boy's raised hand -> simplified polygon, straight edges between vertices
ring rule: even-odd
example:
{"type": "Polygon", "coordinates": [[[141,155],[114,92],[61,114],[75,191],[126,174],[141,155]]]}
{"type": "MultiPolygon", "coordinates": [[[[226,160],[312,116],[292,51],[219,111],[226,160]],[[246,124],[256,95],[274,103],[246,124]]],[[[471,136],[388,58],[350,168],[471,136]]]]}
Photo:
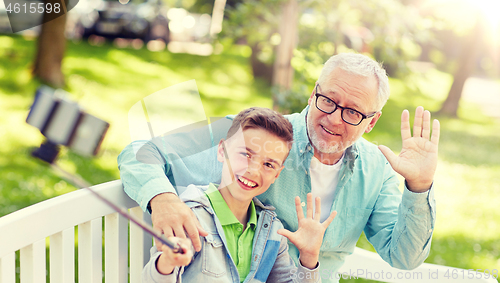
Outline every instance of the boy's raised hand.
{"type": "Polygon", "coordinates": [[[171,274],[176,266],[184,266],[188,265],[191,261],[194,254],[194,250],[191,242],[189,239],[176,237],[169,237],[168,239],[175,243],[178,243],[183,252],[184,253],[174,253],[167,245],[163,245],[158,249],[163,252],[158,259],[156,263],[156,267],[159,272],[164,275],[171,274]]]}
{"type": "Polygon", "coordinates": [[[302,209],[300,197],[296,196],[295,199],[295,203],[298,221],[298,230],[292,233],[289,230],[283,229],[278,230],[277,233],[288,238],[298,249],[300,253],[300,261],[305,268],[313,269],[317,266],[320,248],[323,240],[324,234],[327,228],[336,216],[337,212],[333,211],[327,219],[322,223],[320,223],[321,207],[321,200],[318,196],[315,200],[315,205],[316,209],[313,214],[312,193],[307,193],[307,206],[306,217],[304,217],[303,209],[302,209]]]}

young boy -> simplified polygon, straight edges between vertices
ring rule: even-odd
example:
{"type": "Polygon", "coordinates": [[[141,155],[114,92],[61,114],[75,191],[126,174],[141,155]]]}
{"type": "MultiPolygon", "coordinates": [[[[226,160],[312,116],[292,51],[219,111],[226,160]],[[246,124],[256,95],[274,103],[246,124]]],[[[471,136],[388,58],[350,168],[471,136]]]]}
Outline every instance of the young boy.
{"type": "Polygon", "coordinates": [[[179,197],[191,208],[202,226],[209,234],[201,240],[203,246],[200,252],[194,254],[189,240],[173,237],[169,238],[178,243],[184,252],[175,254],[167,246],[152,247],[150,260],[143,270],[143,282],[219,282],[301,282],[320,282],[318,257],[325,230],[335,217],[335,211],[323,223],[319,222],[320,212],[320,198],[315,199],[316,209],[313,216],[312,195],[307,195],[307,217],[304,217],[299,196],[295,199],[299,228],[295,233],[283,229],[282,223],[278,220],[273,207],[264,205],[254,197],[266,191],[279,175],[293,143],[293,127],[286,118],[270,109],[262,108],[249,108],[239,113],[235,118],[225,140],[221,140],[218,145],[217,158],[223,165],[220,186],[211,184],[207,187],[190,185],[179,197]],[[299,267],[297,268],[288,253],[288,245],[285,236],[300,250],[299,267]]]}

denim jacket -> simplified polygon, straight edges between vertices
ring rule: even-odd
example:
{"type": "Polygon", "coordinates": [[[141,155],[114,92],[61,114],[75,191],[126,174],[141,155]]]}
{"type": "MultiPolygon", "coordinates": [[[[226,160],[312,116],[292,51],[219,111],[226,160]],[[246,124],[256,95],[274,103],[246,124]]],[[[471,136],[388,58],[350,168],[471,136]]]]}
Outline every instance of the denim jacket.
{"type": "MultiPolygon", "coordinates": [[[[240,283],[240,278],[236,266],[230,254],[226,248],[226,239],[221,225],[204,192],[209,187],[198,187],[190,184],[180,197],[191,209],[197,217],[203,228],[208,232],[208,236],[200,238],[202,245],[201,251],[196,253],[188,267],[176,267],[170,275],[163,275],[158,272],[155,265],[158,258],[161,254],[154,245],[151,249],[151,258],[143,270],[143,283],[154,282],[191,282],[195,283],[202,282],[229,282],[240,283]]],[[[244,282],[250,282],[254,283],[261,282],[321,282],[318,266],[312,270],[306,268],[301,265],[297,268],[288,253],[288,246],[286,238],[277,234],[277,230],[283,228],[282,224],[277,218],[273,206],[264,206],[258,199],[254,198],[258,218],[255,235],[253,241],[252,257],[250,271],[244,282]]]]}
{"type": "MultiPolygon", "coordinates": [[[[413,193],[405,187],[402,194],[398,188],[399,182],[397,175],[376,145],[361,138],[346,150],[339,173],[339,181],[336,189],[332,207],[323,209],[337,210],[337,216],[326,230],[320,253],[321,268],[320,273],[324,282],[338,282],[337,272],[347,256],[353,252],[357,241],[363,231],[380,256],[393,267],[404,269],[414,269],[422,263],[428,255],[435,222],[435,211],[434,188],[424,193],[413,193]]],[[[191,184],[205,185],[209,183],[219,183],[223,165],[217,161],[217,145],[221,138],[225,138],[233,117],[229,116],[218,120],[205,127],[197,128],[189,132],[159,137],[149,141],[135,142],[124,149],[118,158],[119,169],[126,193],[146,211],[149,202],[155,195],[165,192],[175,192],[182,193],[182,187],[191,184]]],[[[276,213],[286,229],[296,231],[298,225],[294,203],[295,195],[305,200],[307,193],[311,192],[310,163],[315,151],[308,139],[305,119],[309,106],[301,112],[285,116],[293,125],[294,143],[280,175],[265,193],[258,196],[259,200],[276,208],[276,213]]],[[[290,242],[289,252],[294,261],[298,260],[298,251],[290,242]]]]}

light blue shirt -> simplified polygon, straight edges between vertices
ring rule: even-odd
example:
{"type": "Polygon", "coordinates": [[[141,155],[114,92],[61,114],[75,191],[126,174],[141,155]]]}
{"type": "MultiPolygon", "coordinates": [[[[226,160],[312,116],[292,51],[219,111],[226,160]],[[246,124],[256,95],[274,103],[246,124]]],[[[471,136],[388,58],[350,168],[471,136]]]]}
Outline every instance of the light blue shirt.
{"type": "MultiPolygon", "coordinates": [[[[352,253],[360,234],[364,231],[368,239],[382,258],[392,266],[401,269],[413,269],[420,265],[428,255],[435,221],[435,203],[433,195],[433,187],[425,193],[414,193],[405,188],[402,195],[398,188],[399,182],[395,172],[377,147],[361,137],[357,142],[347,149],[345,153],[331,210],[336,210],[338,214],[326,231],[320,253],[321,275],[324,281],[337,282],[336,272],[344,262],[346,256],[352,253]]],[[[216,156],[217,145],[220,139],[225,137],[233,117],[225,117],[213,123],[208,127],[198,128],[186,133],[181,133],[157,138],[149,142],[136,142],[125,148],[118,158],[119,168],[126,193],[146,210],[150,199],[159,193],[175,191],[174,186],[186,186],[190,184],[205,185],[209,183],[219,183],[222,167],[216,156]]],[[[308,110],[307,106],[302,112],[286,116],[293,125],[294,135],[294,143],[280,176],[266,192],[257,197],[263,202],[275,206],[277,214],[286,229],[295,231],[298,227],[294,201],[296,195],[305,201],[307,193],[311,192],[310,165],[314,150],[308,139],[305,118],[308,110]]],[[[290,243],[290,254],[297,263],[298,250],[290,243]]]]}

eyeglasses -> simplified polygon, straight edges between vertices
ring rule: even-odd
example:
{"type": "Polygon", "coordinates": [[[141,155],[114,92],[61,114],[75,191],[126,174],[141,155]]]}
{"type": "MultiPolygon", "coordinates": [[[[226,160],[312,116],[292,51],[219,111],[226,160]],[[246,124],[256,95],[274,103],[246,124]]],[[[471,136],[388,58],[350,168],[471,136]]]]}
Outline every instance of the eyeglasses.
{"type": "Polygon", "coordinates": [[[356,126],[358,125],[365,119],[373,117],[377,112],[372,113],[368,115],[366,115],[356,110],[349,108],[342,107],[326,96],[322,95],[323,94],[318,93],[318,88],[319,84],[317,84],[315,89],[316,95],[315,93],[316,99],[316,105],[317,109],[327,114],[331,114],[337,110],[337,109],[341,109],[341,117],[343,121],[351,125],[356,126]]]}

